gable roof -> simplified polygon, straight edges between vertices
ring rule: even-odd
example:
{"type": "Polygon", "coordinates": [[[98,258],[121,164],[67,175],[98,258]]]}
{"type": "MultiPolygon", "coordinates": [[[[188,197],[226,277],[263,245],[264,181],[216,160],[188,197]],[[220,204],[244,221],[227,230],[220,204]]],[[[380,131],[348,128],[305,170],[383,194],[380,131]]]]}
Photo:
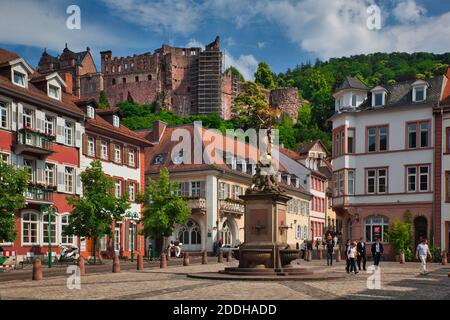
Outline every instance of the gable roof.
{"type": "Polygon", "coordinates": [[[354,89],[365,90],[369,90],[369,88],[361,81],[358,78],[354,77],[349,77],[347,76],[342,83],[338,88],[337,91],[347,89],[354,89]]]}
{"type": "Polygon", "coordinates": [[[307,154],[318,142],[327,154],[328,150],[320,139],[317,139],[312,141],[311,142],[298,145],[294,150],[301,156],[307,154]]]}
{"type": "Polygon", "coordinates": [[[0,48],[0,64],[3,64],[20,58],[16,53],[8,51],[2,48],[0,48]]]}

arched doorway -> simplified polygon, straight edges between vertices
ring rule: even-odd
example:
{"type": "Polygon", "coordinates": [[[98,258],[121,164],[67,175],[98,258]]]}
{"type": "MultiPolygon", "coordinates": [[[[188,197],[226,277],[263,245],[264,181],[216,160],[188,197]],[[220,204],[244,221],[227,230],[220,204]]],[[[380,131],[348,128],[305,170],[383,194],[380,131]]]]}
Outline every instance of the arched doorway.
{"type": "Polygon", "coordinates": [[[232,228],[229,221],[227,219],[223,224],[221,232],[222,233],[221,237],[223,242],[223,245],[228,245],[232,246],[233,244],[233,237],[232,228]]]}
{"type": "Polygon", "coordinates": [[[199,224],[190,218],[185,225],[179,227],[176,232],[176,237],[182,244],[182,250],[187,251],[201,251],[201,229],[199,224]]]}
{"type": "Polygon", "coordinates": [[[419,245],[418,244],[422,239],[427,237],[427,219],[424,217],[421,216],[414,219],[414,230],[415,242],[415,246],[419,245]]]}

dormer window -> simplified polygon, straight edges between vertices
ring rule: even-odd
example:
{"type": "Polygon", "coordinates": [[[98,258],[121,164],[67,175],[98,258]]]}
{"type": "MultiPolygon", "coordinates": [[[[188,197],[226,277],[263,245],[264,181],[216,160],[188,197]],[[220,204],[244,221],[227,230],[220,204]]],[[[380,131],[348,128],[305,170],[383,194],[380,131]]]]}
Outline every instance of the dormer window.
{"type": "Polygon", "coordinates": [[[356,107],[357,105],[357,96],[358,95],[354,94],[352,96],[352,101],[351,103],[352,107],[356,107]]]}
{"type": "Polygon", "coordinates": [[[59,100],[60,100],[60,88],[56,86],[53,85],[49,85],[49,89],[48,93],[49,97],[59,100]]]}
{"type": "Polygon", "coordinates": [[[373,106],[382,106],[385,104],[383,103],[384,97],[384,93],[382,92],[380,93],[375,93],[374,96],[374,102],[373,106]]]}
{"type": "Polygon", "coordinates": [[[341,96],[338,101],[338,107],[340,111],[343,107],[343,104],[344,98],[345,97],[341,96]]]}
{"type": "Polygon", "coordinates": [[[114,115],[113,118],[113,125],[118,128],[120,127],[120,118],[118,116],[114,115]]]}
{"type": "Polygon", "coordinates": [[[14,71],[13,74],[13,82],[18,85],[24,87],[25,87],[26,75],[20,72],[16,71],[14,71]]]}
{"type": "Polygon", "coordinates": [[[91,119],[94,119],[95,117],[95,109],[91,106],[87,106],[87,117],[91,119]]]}
{"type": "Polygon", "coordinates": [[[426,87],[424,86],[420,86],[422,87],[415,87],[413,90],[413,102],[420,102],[426,100],[425,91],[426,93],[426,87]]]}

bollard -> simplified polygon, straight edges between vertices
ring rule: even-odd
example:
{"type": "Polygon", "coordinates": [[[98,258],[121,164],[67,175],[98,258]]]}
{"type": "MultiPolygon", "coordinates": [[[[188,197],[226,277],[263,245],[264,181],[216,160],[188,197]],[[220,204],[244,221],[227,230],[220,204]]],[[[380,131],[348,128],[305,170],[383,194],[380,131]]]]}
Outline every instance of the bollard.
{"type": "Polygon", "coordinates": [[[226,261],[229,262],[232,260],[232,255],[231,248],[227,253],[226,261]]]}
{"type": "Polygon", "coordinates": [[[80,276],[84,276],[85,274],[85,261],[83,257],[81,255],[78,259],[78,265],[80,272],[80,276]]]}
{"type": "Polygon", "coordinates": [[[189,266],[189,255],[186,251],[183,256],[183,266],[189,266]]]}
{"type": "Polygon", "coordinates": [[[120,263],[119,258],[118,256],[114,256],[113,265],[113,267],[112,272],[115,273],[120,273],[120,263]]]}
{"type": "Polygon", "coordinates": [[[169,249],[166,257],[168,262],[169,260],[170,262],[171,257],[170,256],[171,254],[169,249]]]}
{"type": "Polygon", "coordinates": [[[163,252],[163,254],[161,254],[160,261],[160,268],[167,268],[167,263],[166,256],[163,252]]]}
{"type": "Polygon", "coordinates": [[[341,260],[340,251],[341,250],[337,249],[336,254],[336,262],[340,262],[341,260]]]}
{"type": "Polygon", "coordinates": [[[223,254],[222,250],[219,250],[218,253],[218,263],[223,263],[223,254]]]}
{"type": "Polygon", "coordinates": [[[205,251],[207,250],[203,251],[202,260],[202,264],[206,264],[208,263],[207,259],[208,261],[207,255],[207,251],[205,251]]]}
{"type": "Polygon", "coordinates": [[[142,270],[144,269],[143,264],[143,258],[141,254],[138,254],[137,265],[137,270],[142,270]]]}
{"type": "Polygon", "coordinates": [[[442,265],[447,265],[448,262],[447,258],[448,260],[447,256],[447,253],[444,251],[442,254],[442,265]]]}
{"type": "Polygon", "coordinates": [[[304,259],[303,257],[304,261],[306,261],[308,260],[308,250],[305,250],[304,255],[304,259]]]}
{"type": "Polygon", "coordinates": [[[33,263],[32,278],[32,280],[42,280],[43,276],[42,271],[42,267],[41,260],[38,258],[36,258],[33,263]]]}
{"type": "Polygon", "coordinates": [[[312,255],[313,251],[311,249],[308,253],[308,260],[309,262],[312,261],[312,255]]]}

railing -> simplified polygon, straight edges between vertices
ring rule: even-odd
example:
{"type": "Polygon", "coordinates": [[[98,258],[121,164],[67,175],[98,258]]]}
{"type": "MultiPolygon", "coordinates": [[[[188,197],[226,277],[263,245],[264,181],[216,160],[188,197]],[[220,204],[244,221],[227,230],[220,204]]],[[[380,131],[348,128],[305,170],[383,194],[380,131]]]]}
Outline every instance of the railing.
{"type": "Polygon", "coordinates": [[[242,201],[229,199],[222,199],[224,200],[219,200],[219,210],[228,213],[232,213],[242,215],[245,211],[245,207],[242,201]]]}
{"type": "Polygon", "coordinates": [[[188,207],[192,209],[197,209],[206,210],[206,200],[205,198],[197,197],[188,197],[184,199],[188,202],[188,207]]]}
{"type": "Polygon", "coordinates": [[[39,187],[33,184],[30,184],[25,194],[26,199],[29,200],[36,201],[51,202],[53,201],[53,197],[54,189],[50,187],[40,186],[39,187]]]}
{"type": "Polygon", "coordinates": [[[42,149],[48,151],[52,151],[51,145],[52,145],[51,139],[45,135],[41,133],[31,131],[27,130],[22,130],[17,133],[17,145],[22,146],[29,146],[42,149]]]}

